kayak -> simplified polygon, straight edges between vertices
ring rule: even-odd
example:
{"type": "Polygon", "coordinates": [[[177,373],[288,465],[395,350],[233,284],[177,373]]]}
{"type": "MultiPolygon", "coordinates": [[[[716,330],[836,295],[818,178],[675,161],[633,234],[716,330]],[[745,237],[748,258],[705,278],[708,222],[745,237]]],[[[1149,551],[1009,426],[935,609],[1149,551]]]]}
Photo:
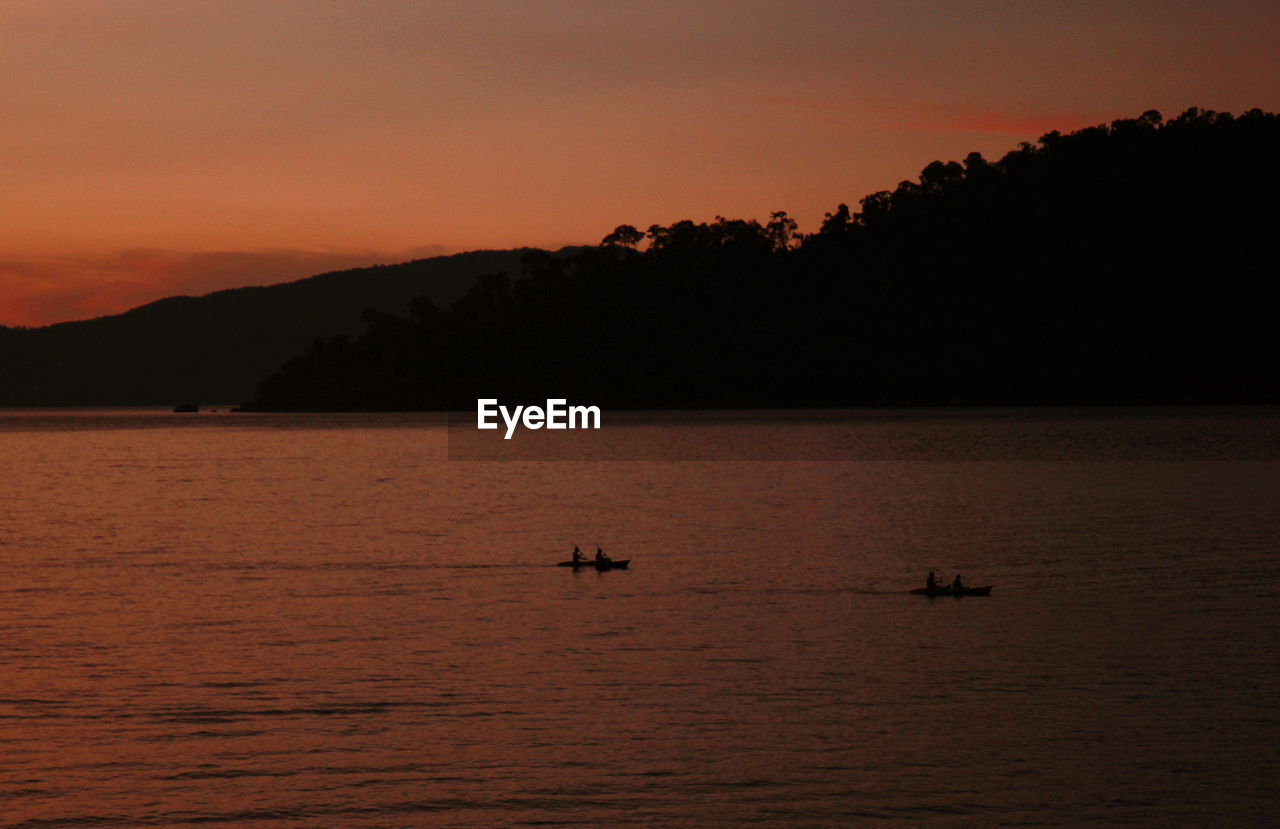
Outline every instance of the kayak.
{"type": "Polygon", "coordinates": [[[926,588],[918,588],[910,591],[911,594],[933,597],[938,596],[952,596],[956,597],[969,596],[989,596],[993,586],[973,587],[963,587],[957,592],[949,585],[941,585],[932,589],[926,588]]]}
{"type": "Polygon", "coordinates": [[[586,568],[594,568],[598,570],[623,569],[627,569],[630,559],[624,560],[609,560],[601,562],[595,562],[594,560],[580,561],[567,561],[559,562],[557,566],[566,567],[570,567],[576,570],[586,568]]]}
{"type": "Polygon", "coordinates": [[[627,569],[630,559],[624,560],[608,560],[598,563],[593,560],[581,561],[576,562],[572,561],[567,561],[559,562],[557,566],[566,567],[570,567],[576,570],[584,568],[594,568],[598,570],[627,569]]]}

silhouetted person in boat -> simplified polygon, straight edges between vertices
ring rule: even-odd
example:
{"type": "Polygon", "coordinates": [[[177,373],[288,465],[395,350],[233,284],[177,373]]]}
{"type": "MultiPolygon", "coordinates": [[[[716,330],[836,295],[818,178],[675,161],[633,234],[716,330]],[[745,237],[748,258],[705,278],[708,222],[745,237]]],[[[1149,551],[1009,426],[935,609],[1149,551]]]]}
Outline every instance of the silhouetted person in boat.
{"type": "Polygon", "coordinates": [[[598,564],[604,564],[610,562],[610,559],[608,555],[604,553],[603,549],[598,547],[595,557],[595,562],[598,564]]]}
{"type": "Polygon", "coordinates": [[[587,557],[583,554],[578,546],[575,546],[573,553],[573,559],[572,559],[574,563],[583,562],[587,562],[587,557]]]}
{"type": "Polygon", "coordinates": [[[961,580],[961,576],[957,574],[951,586],[952,590],[958,592],[964,589],[961,580]]]}
{"type": "Polygon", "coordinates": [[[926,586],[927,590],[932,591],[937,588],[937,583],[935,574],[932,570],[928,576],[926,586]]]}

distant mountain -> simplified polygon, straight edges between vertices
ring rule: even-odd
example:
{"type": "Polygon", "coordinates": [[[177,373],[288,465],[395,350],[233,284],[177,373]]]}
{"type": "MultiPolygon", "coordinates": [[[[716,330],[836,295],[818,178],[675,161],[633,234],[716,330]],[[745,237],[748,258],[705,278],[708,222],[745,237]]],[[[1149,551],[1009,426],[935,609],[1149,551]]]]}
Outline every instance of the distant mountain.
{"type": "Polygon", "coordinates": [[[122,314],[31,329],[0,328],[0,406],[161,405],[189,401],[237,403],[249,398],[258,382],[317,339],[356,334],[363,328],[363,311],[402,312],[412,298],[424,297],[445,307],[464,294],[482,275],[518,271],[523,250],[474,252],[324,274],[284,284],[224,290],[199,297],[178,296],[147,304],[122,314]]]}

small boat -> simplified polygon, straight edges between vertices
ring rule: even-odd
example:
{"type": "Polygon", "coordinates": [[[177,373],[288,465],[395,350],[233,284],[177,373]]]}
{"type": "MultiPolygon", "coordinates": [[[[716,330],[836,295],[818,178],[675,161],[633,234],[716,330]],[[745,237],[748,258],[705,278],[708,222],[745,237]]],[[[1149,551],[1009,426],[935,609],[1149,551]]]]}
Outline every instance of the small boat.
{"type": "Polygon", "coordinates": [[[958,591],[953,589],[951,585],[940,585],[933,588],[919,588],[911,590],[910,593],[916,595],[923,595],[931,597],[942,596],[952,596],[956,597],[971,596],[989,596],[993,586],[971,587],[963,586],[958,591]]]}
{"type": "Polygon", "coordinates": [[[601,571],[615,569],[627,569],[630,559],[620,560],[606,560],[601,562],[597,562],[591,559],[582,561],[567,561],[559,562],[557,566],[566,567],[570,567],[576,570],[584,568],[593,568],[601,571]]]}

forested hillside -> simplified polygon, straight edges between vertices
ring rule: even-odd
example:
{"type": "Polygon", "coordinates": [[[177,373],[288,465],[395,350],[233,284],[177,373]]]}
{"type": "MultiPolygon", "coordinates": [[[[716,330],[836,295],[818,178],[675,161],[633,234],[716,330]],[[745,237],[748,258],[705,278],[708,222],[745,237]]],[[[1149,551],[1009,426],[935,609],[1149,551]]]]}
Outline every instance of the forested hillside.
{"type": "Polygon", "coordinates": [[[1280,217],[1280,118],[1255,110],[1237,117],[1194,109],[1166,122],[1156,112],[1022,145],[995,162],[972,153],[961,162],[932,162],[914,180],[866,197],[856,213],[840,204],[814,233],[802,236],[784,212],[766,222],[720,219],[638,229],[624,224],[597,245],[563,258],[530,251],[520,280],[491,274],[448,311],[422,299],[409,306],[409,316],[371,315],[365,335],[318,342],[261,384],[251,407],[270,409],[471,409],[479,396],[526,403],[552,396],[611,407],[830,406],[969,403],[1128,403],[1277,401],[1277,275],[1274,240],[1280,217]]]}

